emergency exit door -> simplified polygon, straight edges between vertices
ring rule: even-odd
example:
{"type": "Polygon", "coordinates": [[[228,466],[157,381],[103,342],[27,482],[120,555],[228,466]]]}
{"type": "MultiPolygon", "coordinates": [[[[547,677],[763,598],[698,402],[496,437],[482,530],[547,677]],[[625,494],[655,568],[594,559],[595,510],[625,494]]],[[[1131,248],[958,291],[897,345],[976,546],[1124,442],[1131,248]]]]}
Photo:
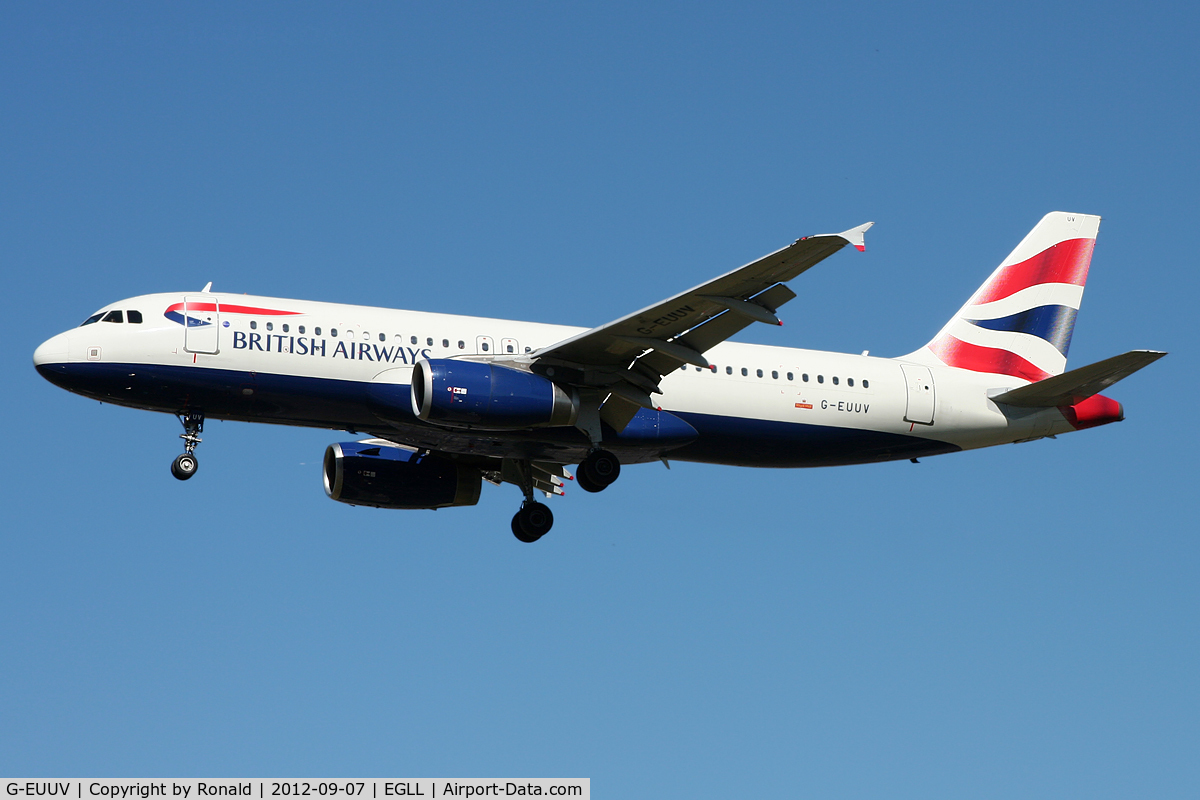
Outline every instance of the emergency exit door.
{"type": "Polygon", "coordinates": [[[932,424],[934,419],[935,399],[935,390],[931,371],[928,367],[906,364],[901,365],[905,377],[907,388],[907,404],[904,419],[912,423],[925,424],[932,424]]]}

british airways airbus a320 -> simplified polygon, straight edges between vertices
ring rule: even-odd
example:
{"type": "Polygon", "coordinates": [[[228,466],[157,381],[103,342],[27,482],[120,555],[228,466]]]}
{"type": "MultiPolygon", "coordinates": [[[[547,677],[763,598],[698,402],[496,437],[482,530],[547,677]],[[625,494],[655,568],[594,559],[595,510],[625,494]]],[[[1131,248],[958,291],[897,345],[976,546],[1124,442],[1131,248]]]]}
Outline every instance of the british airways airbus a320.
{"type": "Polygon", "coordinates": [[[42,376],[62,388],[105,402],[175,414],[183,424],[185,452],[172,463],[173,476],[186,481],[198,470],[194,451],[207,418],[331,428],[366,433],[372,438],[329,445],[323,461],[324,488],[332,499],[351,504],[404,509],[433,509],[477,503],[483,481],[518,485],[525,498],[510,527],[520,542],[534,542],[552,528],[552,513],[533,493],[562,494],[563,480],[573,478],[588,492],[600,492],[618,478],[622,465],[671,459],[757,467],[831,466],[914,458],[1046,437],[1122,420],[1123,406],[1098,392],[1166,354],[1135,350],[1067,373],[1066,357],[1100,222],[1097,216],[1057,212],[1045,216],[930,343],[906,356],[885,358],[729,342],[730,337],[755,322],[778,324],[777,309],[797,295],[784,284],[849,244],[862,251],[869,223],[839,234],[808,236],[759,260],[635,313],[590,330],[544,324],[209,292],[145,295],[113,303],[38,347],[33,360],[42,376]]]}

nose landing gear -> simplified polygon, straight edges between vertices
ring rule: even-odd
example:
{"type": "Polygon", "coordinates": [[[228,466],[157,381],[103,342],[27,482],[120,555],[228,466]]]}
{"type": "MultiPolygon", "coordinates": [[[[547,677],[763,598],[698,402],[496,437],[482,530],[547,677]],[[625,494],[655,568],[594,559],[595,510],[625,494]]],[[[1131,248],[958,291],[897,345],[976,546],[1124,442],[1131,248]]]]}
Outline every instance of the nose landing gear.
{"type": "Polygon", "coordinates": [[[173,476],[179,480],[186,480],[196,473],[198,466],[198,462],[194,455],[188,453],[184,453],[176,457],[171,466],[171,472],[173,476]]]}
{"type": "Polygon", "coordinates": [[[199,413],[187,412],[176,415],[186,431],[179,436],[185,441],[185,453],[176,457],[171,466],[171,473],[178,480],[187,480],[193,476],[198,468],[198,461],[194,455],[194,449],[203,441],[199,435],[203,431],[204,415],[199,413]]]}

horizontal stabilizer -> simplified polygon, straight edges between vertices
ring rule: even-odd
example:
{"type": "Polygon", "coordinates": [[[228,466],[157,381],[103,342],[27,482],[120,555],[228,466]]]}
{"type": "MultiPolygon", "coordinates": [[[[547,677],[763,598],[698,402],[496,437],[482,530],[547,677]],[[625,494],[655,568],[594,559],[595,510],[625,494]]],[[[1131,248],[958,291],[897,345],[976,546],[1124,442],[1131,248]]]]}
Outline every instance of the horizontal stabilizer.
{"type": "Polygon", "coordinates": [[[1072,406],[1102,391],[1167,354],[1160,351],[1135,350],[1025,386],[1005,392],[991,398],[995,402],[1013,406],[1034,408],[1072,406]]]}

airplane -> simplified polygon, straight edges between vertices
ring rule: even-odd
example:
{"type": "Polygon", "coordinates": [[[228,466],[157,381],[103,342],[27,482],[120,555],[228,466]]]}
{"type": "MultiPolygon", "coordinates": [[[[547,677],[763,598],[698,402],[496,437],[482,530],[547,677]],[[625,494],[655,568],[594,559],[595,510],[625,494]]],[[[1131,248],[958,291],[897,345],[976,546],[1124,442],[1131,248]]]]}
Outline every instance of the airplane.
{"type": "Polygon", "coordinates": [[[148,294],[112,303],[37,348],[32,359],[39,373],[59,387],[104,402],[174,414],[183,426],[184,451],[170,466],[174,477],[188,481],[199,468],[195,452],[207,418],[336,429],[369,438],[328,445],[321,468],[328,497],[352,505],[405,509],[434,509],[477,504],[483,482],[515,484],[525,497],[510,526],[519,542],[537,542],[553,525],[552,511],[534,495],[561,495],[569,479],[591,494],[613,484],[624,465],[673,460],[756,467],[813,467],[903,460],[1049,437],[1124,420],[1121,404],[1098,393],[1167,354],[1137,349],[1066,372],[1067,354],[1099,227],[1099,216],[1052,211],[1039,222],[930,342],[905,356],[890,358],[738,343],[729,339],[753,323],[782,325],[776,311],[797,295],[785,284],[849,244],[863,252],[869,222],[838,234],[808,236],[731,272],[599,327],[586,328],[215,292],[148,294]]]}

